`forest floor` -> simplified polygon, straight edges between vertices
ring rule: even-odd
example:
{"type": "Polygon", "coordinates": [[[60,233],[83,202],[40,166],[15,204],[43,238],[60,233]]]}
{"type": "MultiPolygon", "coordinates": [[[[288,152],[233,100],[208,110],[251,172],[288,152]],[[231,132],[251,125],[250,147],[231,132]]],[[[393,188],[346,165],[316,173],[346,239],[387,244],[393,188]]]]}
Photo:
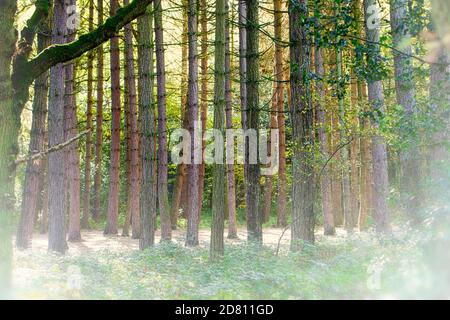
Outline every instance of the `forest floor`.
{"type": "MultiPolygon", "coordinates": [[[[36,234],[33,240],[33,249],[14,252],[14,272],[13,277],[14,297],[18,299],[328,299],[449,298],[450,274],[449,233],[436,232],[435,226],[430,225],[427,230],[418,231],[399,223],[390,236],[380,237],[371,231],[348,234],[339,228],[336,236],[324,237],[321,229],[317,230],[317,240],[315,246],[305,246],[301,253],[289,252],[290,231],[286,231],[281,239],[279,253],[276,246],[284,230],[276,228],[264,228],[264,246],[260,247],[246,243],[246,230],[240,227],[238,240],[226,240],[225,255],[219,262],[212,262],[209,258],[209,229],[200,229],[200,245],[197,249],[184,247],[185,231],[180,229],[173,232],[173,243],[159,243],[159,232],[154,247],[144,251],[138,250],[138,240],[120,236],[104,236],[100,230],[83,231],[82,235],[83,241],[69,244],[69,252],[64,256],[47,253],[47,236],[36,234]]],[[[443,228],[439,222],[438,227],[443,228]]]]}
{"type": "MultiPolygon", "coordinates": [[[[123,252],[139,249],[139,240],[129,237],[119,236],[105,236],[101,230],[90,230],[88,231],[82,230],[82,241],[78,242],[69,242],[68,255],[80,255],[105,250],[119,252],[123,252]]],[[[280,244],[280,248],[286,249],[290,242],[290,230],[281,228],[264,228],[263,233],[263,241],[264,245],[275,248],[280,244]]],[[[46,252],[48,247],[48,235],[36,233],[33,238],[33,244],[30,250],[36,252],[46,252]]],[[[238,228],[238,239],[227,239],[227,231],[224,232],[225,244],[232,245],[241,245],[246,243],[247,239],[247,230],[244,228],[238,228]]],[[[199,243],[200,247],[209,248],[210,236],[210,229],[199,229],[199,243]]],[[[172,238],[174,242],[180,245],[184,245],[186,237],[186,230],[177,229],[172,231],[172,238]]],[[[327,237],[328,241],[338,243],[346,240],[346,231],[337,227],[336,236],[331,237],[327,237]]],[[[319,239],[323,238],[323,229],[316,229],[316,237],[319,239]]],[[[155,240],[157,244],[160,240],[160,232],[161,231],[157,230],[155,240]]]]}

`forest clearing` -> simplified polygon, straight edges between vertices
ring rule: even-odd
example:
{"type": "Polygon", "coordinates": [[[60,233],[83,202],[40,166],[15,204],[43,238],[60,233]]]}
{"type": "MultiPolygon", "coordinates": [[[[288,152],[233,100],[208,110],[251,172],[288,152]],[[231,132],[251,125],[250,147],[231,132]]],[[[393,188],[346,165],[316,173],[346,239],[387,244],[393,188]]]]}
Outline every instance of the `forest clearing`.
{"type": "Polygon", "coordinates": [[[0,299],[450,299],[450,0],[11,0],[0,0],[0,245],[0,299]]]}

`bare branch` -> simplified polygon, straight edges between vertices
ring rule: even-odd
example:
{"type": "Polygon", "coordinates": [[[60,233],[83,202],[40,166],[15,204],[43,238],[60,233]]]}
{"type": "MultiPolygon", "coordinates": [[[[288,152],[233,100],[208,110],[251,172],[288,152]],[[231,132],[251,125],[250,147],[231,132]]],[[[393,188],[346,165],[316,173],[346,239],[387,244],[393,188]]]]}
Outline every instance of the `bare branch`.
{"type": "Polygon", "coordinates": [[[87,130],[82,132],[68,140],[60,144],[53,146],[48,149],[31,155],[26,157],[17,159],[15,162],[16,166],[17,165],[42,158],[53,152],[58,151],[68,146],[88,133],[91,130],[87,130]]]}

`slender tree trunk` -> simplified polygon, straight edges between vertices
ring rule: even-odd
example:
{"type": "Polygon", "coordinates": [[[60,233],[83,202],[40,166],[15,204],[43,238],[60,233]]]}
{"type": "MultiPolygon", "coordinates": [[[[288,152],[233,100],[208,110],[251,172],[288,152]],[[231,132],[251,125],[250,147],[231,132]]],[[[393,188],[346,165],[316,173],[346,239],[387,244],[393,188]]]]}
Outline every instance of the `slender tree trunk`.
{"type": "MultiPolygon", "coordinates": [[[[231,69],[230,35],[230,25],[229,18],[230,20],[228,1],[226,1],[226,8],[225,10],[227,14],[226,19],[225,42],[226,40],[225,55],[225,103],[226,129],[233,129],[233,113],[232,104],[231,69]]],[[[227,181],[227,198],[228,220],[228,238],[233,239],[237,239],[236,210],[236,198],[235,181],[234,164],[227,163],[226,169],[227,181]]],[[[227,140],[226,150],[233,150],[234,146],[234,140],[227,140]]]]}
{"type": "MultiPolygon", "coordinates": [[[[127,70],[128,96],[129,109],[130,129],[130,188],[128,196],[130,201],[131,222],[132,230],[132,238],[137,240],[140,236],[139,200],[139,192],[140,187],[139,182],[139,143],[138,120],[136,94],[135,72],[134,63],[132,26],[129,24],[125,26],[125,46],[127,70]]],[[[125,5],[129,4],[129,0],[124,0],[125,5]]]]}
{"type": "MultiPolygon", "coordinates": [[[[78,140],[76,140],[67,147],[68,165],[68,172],[66,185],[68,186],[69,217],[68,236],[68,240],[74,242],[81,240],[80,207],[80,162],[78,148],[78,140]]],[[[67,115],[67,119],[68,123],[65,125],[67,129],[66,140],[71,139],[77,135],[78,131],[77,126],[76,97],[74,81],[76,77],[76,70],[74,62],[65,66],[66,85],[65,88],[65,107],[67,115]]],[[[75,30],[70,30],[69,32],[74,34],[69,34],[67,41],[69,42],[73,41],[75,30]]]]}
{"type": "MultiPolygon", "coordinates": [[[[103,45],[100,45],[97,49],[97,64],[96,68],[97,80],[96,123],[95,161],[94,190],[93,194],[94,196],[94,204],[93,217],[95,221],[99,221],[101,213],[100,203],[101,201],[102,177],[102,158],[103,154],[102,150],[103,144],[103,95],[104,87],[103,89],[104,81],[104,60],[103,45]]],[[[103,0],[97,0],[98,24],[103,24],[103,0]]]]}
{"type": "Polygon", "coordinates": [[[156,169],[154,156],[156,151],[156,146],[154,138],[156,134],[154,102],[153,99],[154,86],[153,43],[153,30],[151,11],[150,5],[146,14],[138,18],[139,43],[138,50],[139,74],[139,104],[141,119],[141,162],[141,178],[142,184],[140,192],[141,197],[140,202],[141,235],[140,240],[140,249],[143,250],[154,245],[155,239],[155,230],[157,206],[156,169]]]}
{"type": "MultiPolygon", "coordinates": [[[[86,135],[85,171],[84,182],[85,188],[83,196],[83,214],[81,224],[82,229],[89,229],[89,218],[91,209],[90,203],[91,195],[91,169],[92,147],[92,111],[94,103],[93,94],[93,73],[94,51],[90,51],[88,55],[87,68],[87,97],[86,120],[86,129],[90,131],[86,135]]],[[[94,0],[89,0],[89,12],[88,23],[89,31],[92,31],[94,27],[94,0]]]]}
{"type": "MultiPolygon", "coordinates": [[[[314,58],[316,75],[319,79],[316,85],[317,96],[316,112],[318,124],[318,133],[320,144],[320,151],[325,159],[329,159],[328,148],[328,138],[326,133],[325,98],[324,78],[325,74],[324,70],[323,49],[316,45],[314,58]]],[[[322,198],[322,207],[324,223],[324,235],[335,235],[335,230],[334,217],[332,209],[330,171],[326,163],[320,175],[320,183],[322,198]]]]}
{"type": "Polygon", "coordinates": [[[130,194],[131,184],[131,137],[130,112],[129,93],[128,66],[126,55],[126,50],[123,51],[124,85],[123,95],[124,97],[123,107],[124,115],[124,121],[125,151],[125,166],[126,186],[124,191],[126,200],[126,212],[125,219],[122,231],[122,236],[129,236],[129,231],[131,223],[131,198],[130,194]]]}
{"type": "Polygon", "coordinates": [[[283,23],[282,2],[281,0],[274,0],[274,29],[276,42],[275,43],[275,77],[277,82],[276,97],[278,114],[277,115],[277,122],[279,133],[279,160],[278,183],[277,219],[277,225],[280,227],[287,227],[286,206],[286,187],[287,183],[286,176],[286,137],[285,120],[284,97],[284,84],[283,57],[282,32],[283,23]]]}
{"type": "Polygon", "coordinates": [[[161,0],[155,0],[154,5],[155,34],[156,56],[157,82],[158,112],[158,194],[159,208],[161,223],[161,241],[171,240],[171,229],[170,212],[168,200],[167,169],[168,171],[167,136],[166,113],[166,89],[165,70],[164,47],[163,33],[162,12],[161,0]]]}
{"type": "MultiPolygon", "coordinates": [[[[16,237],[16,244],[19,249],[26,249],[30,247],[34,229],[34,222],[38,212],[38,200],[41,188],[43,188],[41,174],[44,169],[44,159],[38,159],[27,163],[24,184],[22,204],[22,210],[16,237]]],[[[35,80],[34,89],[34,96],[32,110],[32,124],[30,137],[29,152],[31,154],[45,150],[45,132],[47,113],[48,82],[49,72],[46,72],[35,80]]],[[[39,33],[38,40],[38,51],[40,52],[51,44],[51,37],[39,33]]]]}
{"type": "Polygon", "coordinates": [[[292,117],[293,139],[294,143],[292,183],[292,201],[293,205],[292,216],[291,241],[291,250],[296,251],[301,249],[302,242],[314,243],[314,229],[315,225],[314,212],[314,194],[315,188],[313,158],[313,148],[314,144],[313,131],[313,114],[309,81],[302,75],[310,73],[310,48],[309,29],[308,25],[299,23],[302,17],[307,17],[308,13],[307,0],[298,0],[289,2],[289,11],[291,72],[290,78],[292,102],[291,109],[292,117]]]}
{"type": "MultiPolygon", "coordinates": [[[[225,67],[226,61],[226,38],[227,0],[217,0],[215,10],[216,19],[215,30],[215,40],[214,95],[214,128],[224,135],[224,128],[225,116],[224,112],[226,107],[226,71],[225,67]]],[[[210,256],[213,261],[217,259],[224,254],[224,229],[225,207],[225,189],[224,185],[225,177],[225,166],[221,163],[214,163],[213,168],[212,211],[211,242],[210,256]]]]}
{"type": "MultiPolygon", "coordinates": [[[[247,129],[251,129],[256,132],[257,142],[257,146],[259,146],[259,55],[259,19],[258,15],[259,7],[259,1],[255,0],[251,0],[247,2],[247,21],[246,25],[247,39],[247,125],[247,129]]],[[[246,150],[246,161],[248,165],[246,197],[247,203],[246,207],[247,211],[247,218],[248,240],[253,242],[262,243],[262,215],[259,198],[260,196],[260,168],[259,163],[253,164],[249,162],[249,147],[247,143],[246,150]]],[[[259,158],[257,155],[257,162],[259,158]]]]}
{"type": "MultiPolygon", "coordinates": [[[[116,235],[118,231],[119,201],[119,188],[120,154],[120,133],[121,111],[120,82],[120,60],[119,37],[116,35],[110,39],[110,59],[111,81],[111,111],[112,115],[111,126],[111,141],[110,164],[110,169],[109,176],[110,182],[108,200],[107,221],[104,234],[116,235]]],[[[119,5],[117,0],[111,0],[110,7],[110,15],[114,15],[118,9],[119,5]]]]}
{"type": "MultiPolygon", "coordinates": [[[[182,75],[181,98],[181,108],[180,108],[182,115],[182,127],[187,130],[189,130],[189,113],[188,96],[189,94],[188,89],[188,85],[189,78],[188,73],[189,45],[188,47],[189,41],[188,21],[189,17],[189,5],[188,0],[184,0],[184,14],[182,42],[182,75]]],[[[184,217],[187,219],[188,202],[188,165],[182,163],[180,168],[181,178],[179,202],[177,210],[181,209],[184,217]]]]}
{"type": "MultiPolygon", "coordinates": [[[[343,201],[344,223],[347,232],[352,232],[355,226],[355,221],[353,221],[353,214],[351,211],[351,202],[350,195],[351,197],[350,180],[349,153],[348,146],[344,146],[340,148],[341,162],[341,171],[342,179],[343,201]]],[[[337,85],[338,99],[338,103],[339,107],[338,111],[339,117],[339,131],[340,143],[346,143],[348,139],[347,131],[345,104],[345,85],[343,75],[343,58],[342,49],[338,47],[336,54],[336,65],[338,81],[337,85]]]]}
{"type": "MultiPolygon", "coordinates": [[[[365,164],[361,164],[361,158],[364,135],[364,130],[363,125],[364,117],[360,116],[363,112],[363,108],[364,104],[361,98],[361,86],[364,80],[359,76],[355,67],[353,67],[351,77],[352,81],[351,86],[351,92],[352,110],[351,114],[354,133],[353,141],[351,143],[351,192],[353,196],[352,199],[352,211],[354,214],[354,220],[359,230],[361,230],[361,224],[360,226],[363,205],[365,188],[362,183],[362,177],[365,164]]],[[[361,27],[362,11],[361,0],[355,0],[352,5],[353,17],[355,20],[353,34],[360,39],[363,31],[361,27]]],[[[355,64],[359,64],[362,62],[360,57],[353,50],[351,53],[351,59],[356,60],[355,64]]]]}
{"type": "MultiPolygon", "coordinates": [[[[263,199],[263,207],[262,214],[263,222],[268,222],[270,217],[272,206],[272,197],[273,181],[272,176],[265,176],[264,192],[263,199]]],[[[277,105],[276,86],[277,86],[276,82],[273,82],[273,91],[271,108],[270,117],[270,126],[271,130],[277,130],[277,105]]],[[[270,157],[271,155],[272,146],[271,135],[269,135],[267,143],[267,149],[270,157]]]]}
{"type": "MultiPolygon", "coordinates": [[[[350,161],[350,200],[352,219],[354,227],[358,227],[358,221],[360,214],[360,171],[358,167],[359,152],[360,146],[360,137],[357,136],[359,128],[359,120],[357,116],[359,112],[358,89],[358,80],[352,69],[351,82],[351,108],[349,114],[349,123],[351,127],[349,132],[352,136],[352,140],[349,147],[350,151],[349,157],[350,161]]],[[[354,60],[353,53],[350,57],[354,60]]]]}
{"type": "Polygon", "coordinates": [[[14,195],[15,161],[18,151],[18,139],[20,128],[20,116],[14,107],[13,98],[13,91],[11,79],[11,60],[14,52],[16,41],[16,35],[14,25],[17,6],[17,2],[13,0],[0,2],[0,31],[2,35],[2,44],[0,47],[0,108],[1,112],[0,123],[0,234],[0,298],[8,298],[10,294],[10,290],[12,267],[12,226],[15,200],[14,195]]]}
{"type": "Polygon", "coordinates": [[[207,6],[207,0],[201,0],[200,4],[201,8],[200,22],[201,26],[201,57],[200,55],[201,63],[201,90],[200,103],[202,138],[202,162],[200,166],[199,179],[199,212],[201,216],[203,200],[203,195],[205,180],[205,169],[204,152],[206,148],[206,143],[205,134],[207,126],[208,102],[208,35],[207,6]]]}
{"type": "MultiPolygon", "coordinates": [[[[122,236],[127,237],[130,235],[131,216],[131,198],[130,194],[131,186],[131,136],[130,113],[129,93],[128,70],[128,64],[125,62],[123,66],[123,73],[125,74],[123,95],[124,99],[123,104],[124,121],[125,149],[125,179],[126,177],[125,193],[127,201],[126,207],[125,220],[122,230],[122,236]]],[[[124,57],[123,61],[126,61],[126,49],[123,53],[124,57]]]]}
{"type": "MultiPolygon", "coordinates": [[[[244,131],[247,129],[247,61],[247,32],[246,28],[247,10],[247,5],[246,1],[242,0],[238,0],[238,10],[239,32],[239,69],[240,91],[241,126],[244,131]]],[[[247,183],[246,183],[248,175],[248,165],[246,161],[244,161],[244,182],[245,194],[247,194],[247,183]]]]}
{"type": "MultiPolygon", "coordinates": [[[[48,158],[44,158],[43,161],[43,170],[44,170],[43,174],[42,183],[43,187],[42,198],[42,209],[39,230],[40,234],[46,234],[48,231],[48,220],[49,220],[48,216],[49,206],[48,183],[48,158]]],[[[47,146],[48,142],[47,132],[45,134],[45,146],[46,144],[47,146]]]]}
{"type": "Polygon", "coordinates": [[[189,121],[188,128],[191,138],[190,158],[191,160],[188,166],[188,185],[187,222],[187,231],[186,246],[197,246],[199,242],[198,237],[199,210],[198,199],[198,188],[199,168],[197,156],[201,147],[200,142],[200,137],[196,136],[198,129],[198,67],[197,44],[197,5],[196,0],[188,0],[188,22],[189,56],[189,76],[188,95],[189,121]]]}
{"type": "MultiPolygon", "coordinates": [[[[378,132],[372,138],[373,179],[374,181],[374,193],[373,197],[374,217],[377,232],[386,232],[390,230],[389,219],[389,213],[387,204],[388,190],[388,176],[387,153],[385,140],[378,132]]],[[[364,0],[366,30],[366,34],[370,51],[368,56],[369,66],[378,61],[380,53],[380,48],[378,44],[380,39],[380,32],[379,28],[368,25],[371,14],[368,9],[372,6],[377,4],[375,0],[364,0]]],[[[368,94],[369,102],[375,111],[384,112],[384,97],[382,83],[381,79],[377,76],[373,76],[368,79],[368,94]]],[[[379,124],[374,120],[374,127],[378,130],[379,124]]]]}
{"type": "MultiPolygon", "coordinates": [[[[68,184],[69,202],[69,215],[68,240],[73,242],[81,240],[81,221],[80,216],[81,212],[80,203],[80,171],[79,146],[78,139],[68,146],[68,159],[69,165],[67,186],[68,184]]],[[[67,114],[68,123],[66,123],[67,132],[66,139],[71,139],[78,134],[78,129],[75,80],[76,78],[76,66],[73,61],[65,66],[65,111],[67,114]]],[[[76,28],[68,30],[66,42],[69,43],[75,40],[76,32],[76,28]]],[[[76,5],[76,0],[71,0],[70,5],[76,5]]]]}
{"type": "MultiPolygon", "coordinates": [[[[60,150],[49,154],[48,170],[49,174],[48,180],[49,186],[49,238],[48,242],[49,250],[64,254],[67,249],[65,223],[65,198],[66,194],[65,185],[65,161],[64,150],[60,150]]],[[[63,64],[59,64],[51,68],[50,73],[50,87],[48,113],[48,126],[49,148],[64,142],[64,70],[63,64]]],[[[65,5],[63,0],[56,0],[54,4],[54,14],[52,40],[52,44],[63,44],[66,31],[66,22],[67,18],[65,5]]]]}
{"type": "MultiPolygon", "coordinates": [[[[372,167],[371,144],[367,133],[370,125],[369,120],[365,117],[360,117],[360,123],[363,134],[361,138],[360,148],[361,170],[360,181],[361,191],[361,205],[358,226],[360,230],[364,230],[366,227],[366,221],[368,216],[371,216],[373,203],[372,198],[373,190],[372,167]]],[[[358,86],[358,97],[360,105],[364,105],[364,103],[367,99],[367,89],[365,82],[359,81],[358,86]]]]}
{"type": "MultiPolygon", "coordinates": [[[[183,31],[182,38],[181,71],[181,86],[180,90],[181,102],[180,109],[183,128],[187,128],[189,117],[187,107],[187,101],[188,63],[188,8],[187,0],[183,0],[183,31]]],[[[177,164],[177,172],[173,195],[173,199],[171,209],[171,223],[173,231],[177,228],[178,218],[182,200],[183,192],[185,188],[187,173],[186,163],[177,164]]]]}

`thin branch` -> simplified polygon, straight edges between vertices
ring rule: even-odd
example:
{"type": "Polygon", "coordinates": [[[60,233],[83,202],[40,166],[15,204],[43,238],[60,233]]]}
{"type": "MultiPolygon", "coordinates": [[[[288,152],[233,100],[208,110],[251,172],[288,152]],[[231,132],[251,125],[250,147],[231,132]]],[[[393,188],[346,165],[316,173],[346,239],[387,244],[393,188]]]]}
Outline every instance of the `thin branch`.
{"type": "Polygon", "coordinates": [[[68,140],[60,144],[51,147],[46,150],[36,153],[26,157],[17,159],[15,162],[16,166],[17,165],[42,158],[46,156],[50,153],[58,151],[68,146],[85,135],[91,131],[87,130],[82,132],[68,140]]]}

